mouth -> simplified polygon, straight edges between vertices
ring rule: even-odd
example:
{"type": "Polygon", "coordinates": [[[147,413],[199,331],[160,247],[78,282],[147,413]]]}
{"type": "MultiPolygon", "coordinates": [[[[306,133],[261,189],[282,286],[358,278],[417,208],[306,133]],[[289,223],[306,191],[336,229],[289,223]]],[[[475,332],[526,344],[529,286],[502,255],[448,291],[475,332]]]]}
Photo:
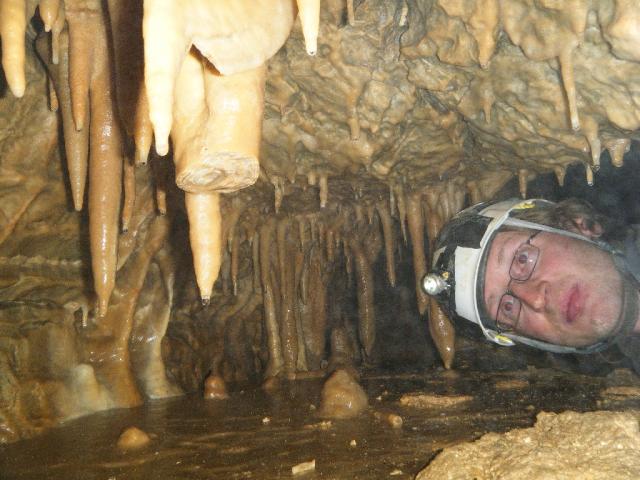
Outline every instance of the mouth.
{"type": "Polygon", "coordinates": [[[582,311],[583,307],[582,297],[578,285],[574,285],[569,291],[566,297],[565,306],[565,316],[567,323],[571,324],[575,322],[576,318],[579,316],[582,311]]]}

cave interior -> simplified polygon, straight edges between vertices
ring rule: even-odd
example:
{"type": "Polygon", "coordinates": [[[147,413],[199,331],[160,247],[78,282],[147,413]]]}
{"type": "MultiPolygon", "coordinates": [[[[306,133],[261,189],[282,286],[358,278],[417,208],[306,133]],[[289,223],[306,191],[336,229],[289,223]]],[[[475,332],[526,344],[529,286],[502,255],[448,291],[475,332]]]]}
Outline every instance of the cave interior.
{"type": "MultiPolygon", "coordinates": [[[[520,346],[505,349],[459,332],[420,288],[438,232],[457,212],[477,202],[510,198],[586,198],[618,225],[640,223],[640,5],[635,0],[129,0],[0,0],[0,36],[4,77],[0,76],[0,478],[330,478],[438,478],[451,467],[419,473],[448,447],[540,423],[563,425],[562,411],[629,416],[601,421],[638,432],[640,381],[629,358],[616,351],[590,356],[551,354],[520,346]]],[[[633,465],[603,478],[639,478],[640,435],[622,451],[633,465]]],[[[462,467],[456,478],[495,478],[462,467]]],[[[583,461],[576,478],[601,468],[583,461]]]]}

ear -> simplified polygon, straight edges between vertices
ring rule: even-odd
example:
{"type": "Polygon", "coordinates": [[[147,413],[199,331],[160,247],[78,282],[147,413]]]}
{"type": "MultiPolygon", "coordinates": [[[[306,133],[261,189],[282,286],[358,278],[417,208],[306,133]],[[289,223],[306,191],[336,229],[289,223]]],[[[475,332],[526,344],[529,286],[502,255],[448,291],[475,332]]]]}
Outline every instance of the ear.
{"type": "Polygon", "coordinates": [[[600,237],[603,233],[603,228],[598,222],[587,222],[584,217],[578,217],[573,219],[573,223],[577,232],[588,238],[592,240],[600,237]],[[587,224],[591,223],[591,225],[587,224]]]}

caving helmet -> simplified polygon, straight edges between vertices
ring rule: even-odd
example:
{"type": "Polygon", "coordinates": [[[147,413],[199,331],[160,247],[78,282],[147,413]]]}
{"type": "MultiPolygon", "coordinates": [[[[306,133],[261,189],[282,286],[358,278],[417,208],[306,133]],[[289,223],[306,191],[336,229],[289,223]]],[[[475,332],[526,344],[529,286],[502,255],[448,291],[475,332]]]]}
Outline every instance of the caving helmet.
{"type": "Polygon", "coordinates": [[[556,353],[593,353],[604,349],[620,338],[629,334],[636,322],[638,311],[638,281],[630,274],[624,257],[606,242],[595,240],[573,232],[517,218],[518,214],[526,210],[548,208],[555,204],[543,199],[519,200],[513,199],[494,203],[482,203],[468,208],[460,212],[444,226],[437,238],[433,252],[432,269],[422,280],[422,290],[436,299],[445,312],[456,325],[465,329],[473,324],[477,325],[486,339],[503,346],[512,346],[517,343],[556,353]],[[484,299],[484,281],[488,256],[492,242],[501,227],[519,228],[532,231],[553,233],[578,239],[590,243],[611,254],[618,270],[623,277],[622,310],[615,330],[609,337],[591,345],[578,347],[554,344],[512,332],[503,332],[497,327],[495,318],[486,310],[484,299]]]}

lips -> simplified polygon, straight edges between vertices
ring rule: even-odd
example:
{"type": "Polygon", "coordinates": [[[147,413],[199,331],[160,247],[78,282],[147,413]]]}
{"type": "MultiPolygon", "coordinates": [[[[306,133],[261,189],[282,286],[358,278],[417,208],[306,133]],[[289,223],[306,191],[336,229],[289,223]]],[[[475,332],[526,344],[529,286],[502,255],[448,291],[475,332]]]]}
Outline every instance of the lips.
{"type": "Polygon", "coordinates": [[[582,311],[583,307],[583,303],[579,288],[576,284],[569,291],[567,295],[566,305],[565,312],[566,319],[568,323],[573,323],[582,311]]]}

